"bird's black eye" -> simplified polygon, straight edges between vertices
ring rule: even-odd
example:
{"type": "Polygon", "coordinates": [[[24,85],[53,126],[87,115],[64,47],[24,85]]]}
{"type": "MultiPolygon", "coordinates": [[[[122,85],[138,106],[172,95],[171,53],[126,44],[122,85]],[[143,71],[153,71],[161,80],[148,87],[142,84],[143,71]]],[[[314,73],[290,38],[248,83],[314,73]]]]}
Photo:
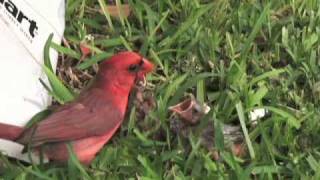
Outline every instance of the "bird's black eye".
{"type": "Polygon", "coordinates": [[[132,64],[134,65],[130,65],[128,69],[130,72],[138,72],[140,68],[140,65],[136,64],[132,64]]]}
{"type": "Polygon", "coordinates": [[[143,61],[142,59],[139,63],[140,64],[133,64],[129,66],[128,70],[131,72],[138,72],[142,66],[144,62],[143,61]]]}

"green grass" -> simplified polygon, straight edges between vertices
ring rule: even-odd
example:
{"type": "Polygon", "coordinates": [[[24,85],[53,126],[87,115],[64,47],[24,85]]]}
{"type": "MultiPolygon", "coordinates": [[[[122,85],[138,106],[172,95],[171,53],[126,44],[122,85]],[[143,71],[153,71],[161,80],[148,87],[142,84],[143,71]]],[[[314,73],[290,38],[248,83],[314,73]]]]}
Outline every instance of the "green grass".
{"type": "MultiPolygon", "coordinates": [[[[63,55],[65,61],[70,61],[74,71],[92,73],[96,63],[121,50],[133,50],[141,53],[157,65],[157,70],[147,79],[153,85],[157,106],[143,121],[136,118],[136,111],[132,111],[120,131],[102,150],[90,167],[82,167],[73,155],[66,167],[51,165],[25,165],[2,158],[6,168],[2,175],[3,179],[141,179],[313,179],[320,179],[320,108],[320,42],[319,38],[320,16],[320,2],[315,0],[275,0],[265,1],[249,0],[241,2],[230,0],[128,0],[133,12],[129,18],[114,18],[106,11],[101,11],[106,1],[82,0],[67,0],[65,37],[71,47],[62,47],[56,44],[50,45],[63,55]],[[211,110],[206,119],[205,123],[215,124],[215,147],[220,153],[220,161],[214,161],[209,151],[201,145],[196,133],[185,139],[170,131],[170,114],[167,107],[180,101],[188,93],[193,93],[199,101],[209,103],[211,110]],[[220,128],[223,123],[232,123],[240,126],[245,136],[245,142],[248,152],[244,157],[236,157],[225,148],[220,128]],[[255,127],[248,119],[249,111],[259,107],[264,107],[269,110],[270,115],[259,120],[255,127]],[[83,41],[92,48],[93,55],[82,61],[79,46],[83,41]],[[137,124],[143,122],[144,128],[137,124]],[[162,138],[157,138],[161,134],[162,138]]],[[[68,81],[63,81],[66,89],[47,65],[44,69],[55,88],[50,92],[55,99],[61,103],[72,99],[75,93],[71,92],[68,81]]]]}

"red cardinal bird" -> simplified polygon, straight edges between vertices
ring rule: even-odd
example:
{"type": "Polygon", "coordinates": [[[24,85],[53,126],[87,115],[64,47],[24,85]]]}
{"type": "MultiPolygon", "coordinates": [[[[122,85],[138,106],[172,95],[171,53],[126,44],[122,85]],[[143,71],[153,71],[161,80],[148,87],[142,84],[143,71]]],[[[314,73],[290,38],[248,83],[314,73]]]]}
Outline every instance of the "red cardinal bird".
{"type": "Polygon", "coordinates": [[[93,84],[79,95],[79,97],[72,102],[63,105],[45,119],[29,128],[25,129],[10,125],[0,123],[0,138],[14,141],[27,146],[37,149],[41,148],[47,157],[53,161],[66,162],[69,157],[67,148],[67,144],[71,144],[74,151],[81,163],[88,164],[93,160],[96,154],[103,146],[109,140],[119,127],[123,121],[127,106],[129,93],[137,80],[141,80],[145,75],[153,69],[153,64],[136,53],[130,52],[122,52],[114,56],[100,64],[99,71],[93,84]]]}

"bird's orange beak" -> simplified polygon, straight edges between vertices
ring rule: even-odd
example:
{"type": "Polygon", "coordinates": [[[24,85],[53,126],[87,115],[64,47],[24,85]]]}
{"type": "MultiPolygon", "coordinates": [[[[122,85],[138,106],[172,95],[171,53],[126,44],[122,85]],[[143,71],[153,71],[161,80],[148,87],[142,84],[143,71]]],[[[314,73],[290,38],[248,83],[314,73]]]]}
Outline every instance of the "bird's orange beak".
{"type": "Polygon", "coordinates": [[[146,86],[146,82],[147,83],[145,75],[149,73],[154,70],[154,65],[148,60],[144,58],[143,57],[141,64],[140,70],[137,75],[136,83],[142,86],[146,86]]]}
{"type": "Polygon", "coordinates": [[[144,58],[141,60],[143,61],[142,68],[141,68],[143,73],[146,74],[152,71],[153,71],[154,67],[154,65],[148,60],[144,58]]]}

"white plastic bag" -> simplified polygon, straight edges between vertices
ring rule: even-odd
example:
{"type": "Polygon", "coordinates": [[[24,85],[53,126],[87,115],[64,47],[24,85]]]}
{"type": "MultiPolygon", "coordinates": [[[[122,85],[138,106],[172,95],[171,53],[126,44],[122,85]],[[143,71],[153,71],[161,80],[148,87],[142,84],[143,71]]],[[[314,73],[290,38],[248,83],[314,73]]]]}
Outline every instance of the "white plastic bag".
{"type": "MultiPolygon", "coordinates": [[[[65,23],[64,20],[65,4],[64,0],[45,1],[41,0],[0,0],[0,80],[1,84],[0,89],[0,122],[21,126],[24,126],[35,114],[44,109],[51,103],[50,97],[39,81],[39,78],[45,79],[46,77],[42,69],[44,44],[51,33],[54,33],[53,41],[60,43],[63,35],[65,23]]],[[[9,156],[25,160],[29,159],[20,154],[22,146],[11,142],[0,139],[0,150],[9,156]]],[[[52,65],[55,69],[57,62],[57,52],[50,52],[52,65]]]]}

